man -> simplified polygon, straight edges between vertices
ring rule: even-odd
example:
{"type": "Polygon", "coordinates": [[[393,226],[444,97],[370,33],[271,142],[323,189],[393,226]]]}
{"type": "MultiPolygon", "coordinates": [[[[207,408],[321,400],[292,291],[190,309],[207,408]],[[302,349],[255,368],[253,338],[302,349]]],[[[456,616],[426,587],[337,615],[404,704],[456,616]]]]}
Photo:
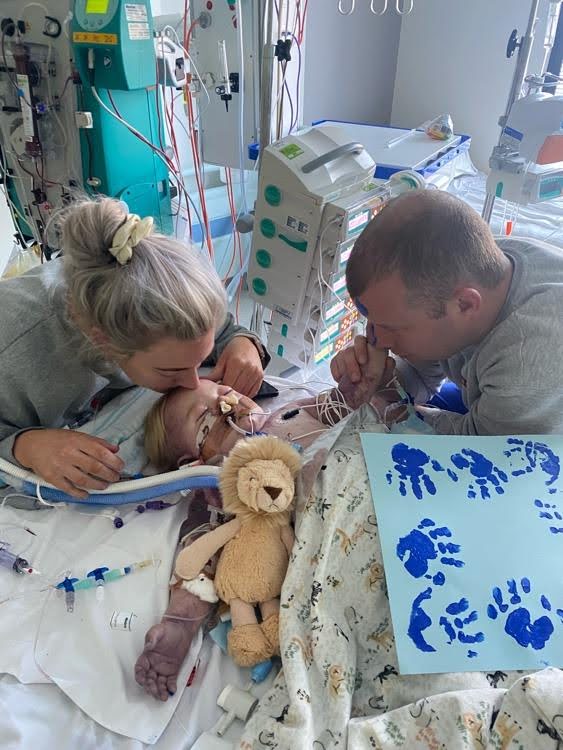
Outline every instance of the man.
{"type": "MultiPolygon", "coordinates": [[[[346,271],[349,293],[368,318],[368,331],[378,348],[389,348],[395,360],[398,379],[418,404],[426,404],[446,377],[460,386],[467,413],[463,414],[420,406],[419,413],[438,433],[476,435],[563,433],[563,251],[544,243],[503,238],[495,241],[488,225],[464,202],[442,191],[410,192],[392,201],[366,228],[354,246],[346,271]]],[[[351,380],[358,386],[362,385],[361,367],[367,358],[366,338],[357,336],[353,346],[339,353],[330,366],[337,382],[351,380]]],[[[383,386],[391,373],[387,372],[382,381],[383,386]]]]}

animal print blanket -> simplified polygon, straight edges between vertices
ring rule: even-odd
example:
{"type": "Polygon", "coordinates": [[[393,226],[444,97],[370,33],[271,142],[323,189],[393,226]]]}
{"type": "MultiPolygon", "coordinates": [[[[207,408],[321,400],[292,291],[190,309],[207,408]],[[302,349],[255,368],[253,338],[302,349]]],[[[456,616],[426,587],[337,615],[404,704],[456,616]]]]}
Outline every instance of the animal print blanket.
{"type": "Polygon", "coordinates": [[[382,431],[372,411],[366,406],[325,436],[320,470],[311,493],[300,500],[297,516],[296,540],[282,596],[281,639],[283,670],[247,725],[239,750],[306,750],[365,750],[396,748],[450,750],[473,748],[503,750],[539,750],[559,748],[563,740],[563,672],[552,668],[526,676],[521,673],[481,672],[419,676],[399,676],[377,524],[359,437],[360,431],[382,431]]]}

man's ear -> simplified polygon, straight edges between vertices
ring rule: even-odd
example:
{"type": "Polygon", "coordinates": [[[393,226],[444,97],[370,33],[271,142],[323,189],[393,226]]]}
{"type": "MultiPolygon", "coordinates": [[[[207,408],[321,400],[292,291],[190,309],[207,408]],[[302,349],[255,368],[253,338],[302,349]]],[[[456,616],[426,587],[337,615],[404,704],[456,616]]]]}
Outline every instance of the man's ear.
{"type": "Polygon", "coordinates": [[[482,304],[482,295],[477,289],[470,287],[461,287],[454,291],[453,298],[458,314],[468,317],[472,317],[480,311],[482,304]]]}

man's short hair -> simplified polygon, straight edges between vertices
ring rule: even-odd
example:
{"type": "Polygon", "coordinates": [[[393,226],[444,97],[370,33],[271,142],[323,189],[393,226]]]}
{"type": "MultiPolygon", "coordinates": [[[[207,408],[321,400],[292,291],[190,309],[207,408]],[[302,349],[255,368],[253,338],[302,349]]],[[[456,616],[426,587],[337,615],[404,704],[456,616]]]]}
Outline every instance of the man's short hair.
{"type": "Polygon", "coordinates": [[[414,305],[423,304],[433,318],[445,315],[445,305],[458,285],[476,285],[487,288],[494,288],[501,282],[504,272],[504,255],[495,242],[489,226],[469,205],[454,196],[439,190],[417,190],[403,195],[391,201],[368,225],[355,243],[346,268],[346,280],[350,297],[359,298],[373,281],[380,281],[397,272],[407,289],[409,303],[414,305]]]}

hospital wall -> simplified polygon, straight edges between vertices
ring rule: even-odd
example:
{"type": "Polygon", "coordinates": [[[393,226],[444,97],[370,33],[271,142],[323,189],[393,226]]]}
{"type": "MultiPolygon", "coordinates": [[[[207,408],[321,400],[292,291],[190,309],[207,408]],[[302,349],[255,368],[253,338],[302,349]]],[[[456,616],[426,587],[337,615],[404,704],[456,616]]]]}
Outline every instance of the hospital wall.
{"type": "MultiPolygon", "coordinates": [[[[375,17],[369,10],[370,3],[366,0],[357,1],[354,15],[344,17],[338,11],[338,0],[314,0],[308,4],[308,20],[305,46],[304,105],[304,125],[320,119],[335,119],[387,124],[390,120],[399,45],[401,18],[394,13],[388,13],[382,17],[375,17]]],[[[424,0],[415,0],[425,7],[429,4],[424,0]]]]}
{"type": "MultiPolygon", "coordinates": [[[[472,158],[480,169],[487,169],[489,154],[499,135],[498,118],[505,110],[517,55],[508,60],[505,53],[508,39],[513,28],[517,28],[520,36],[526,31],[531,2],[522,0],[433,0],[429,2],[414,0],[414,12],[402,19],[397,70],[391,120],[393,126],[413,127],[443,112],[452,114],[456,131],[472,135],[472,158]]],[[[538,24],[534,50],[529,70],[535,72],[541,67],[546,22],[542,19],[538,24]]],[[[547,0],[543,0],[542,17],[547,18],[547,0]]]]}

